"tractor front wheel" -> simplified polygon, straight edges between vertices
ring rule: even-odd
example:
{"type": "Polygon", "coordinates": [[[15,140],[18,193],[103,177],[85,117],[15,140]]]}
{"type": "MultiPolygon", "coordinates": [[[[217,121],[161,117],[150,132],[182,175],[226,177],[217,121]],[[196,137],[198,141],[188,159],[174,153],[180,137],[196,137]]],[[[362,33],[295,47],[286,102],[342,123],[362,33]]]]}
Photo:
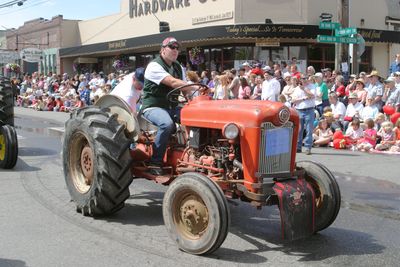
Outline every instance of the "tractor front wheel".
{"type": "Polygon", "coordinates": [[[301,161],[297,163],[297,166],[305,170],[305,179],[309,182],[313,189],[315,193],[315,206],[316,210],[315,215],[315,228],[316,232],[320,231],[330,226],[335,220],[338,214],[340,208],[341,202],[341,196],[339,187],[336,180],[334,176],[326,167],[321,164],[315,162],[309,161],[301,161]]]}
{"type": "Polygon", "coordinates": [[[226,199],[222,191],[217,184],[205,176],[197,173],[185,173],[175,179],[168,189],[164,197],[163,204],[163,212],[164,222],[169,233],[173,240],[177,242],[179,248],[184,251],[189,253],[198,255],[209,254],[218,249],[226,238],[228,232],[230,219],[229,210],[226,199]]]}

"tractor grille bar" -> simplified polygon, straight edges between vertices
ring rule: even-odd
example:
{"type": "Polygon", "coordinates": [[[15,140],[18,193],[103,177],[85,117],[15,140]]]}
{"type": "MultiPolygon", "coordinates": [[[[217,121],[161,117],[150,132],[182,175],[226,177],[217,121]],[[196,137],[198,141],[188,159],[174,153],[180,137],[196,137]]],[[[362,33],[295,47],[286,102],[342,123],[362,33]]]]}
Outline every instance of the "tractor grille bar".
{"type": "Polygon", "coordinates": [[[261,139],[259,159],[259,163],[258,172],[261,174],[269,174],[287,172],[291,172],[290,168],[292,147],[293,127],[293,123],[289,121],[281,127],[277,127],[270,122],[266,122],[261,125],[261,139]]]}

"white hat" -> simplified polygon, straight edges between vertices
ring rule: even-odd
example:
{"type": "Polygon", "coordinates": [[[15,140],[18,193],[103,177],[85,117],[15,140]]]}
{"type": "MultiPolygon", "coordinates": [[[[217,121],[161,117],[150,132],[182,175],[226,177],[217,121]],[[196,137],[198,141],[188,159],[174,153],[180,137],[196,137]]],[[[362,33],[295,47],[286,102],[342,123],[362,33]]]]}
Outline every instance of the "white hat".
{"type": "Polygon", "coordinates": [[[391,76],[389,77],[383,82],[387,83],[391,82],[395,82],[395,78],[391,76]]]}
{"type": "Polygon", "coordinates": [[[286,79],[287,77],[291,77],[291,74],[289,72],[285,72],[283,75],[283,79],[286,79]]]}
{"type": "Polygon", "coordinates": [[[245,62],[241,65],[244,66],[242,67],[249,66],[251,65],[247,62],[245,62]]]}
{"type": "Polygon", "coordinates": [[[267,65],[268,66],[264,66],[262,69],[265,71],[271,70],[271,67],[267,65]]]}
{"type": "Polygon", "coordinates": [[[323,74],[320,72],[318,72],[314,74],[314,77],[323,78],[323,74]]]}

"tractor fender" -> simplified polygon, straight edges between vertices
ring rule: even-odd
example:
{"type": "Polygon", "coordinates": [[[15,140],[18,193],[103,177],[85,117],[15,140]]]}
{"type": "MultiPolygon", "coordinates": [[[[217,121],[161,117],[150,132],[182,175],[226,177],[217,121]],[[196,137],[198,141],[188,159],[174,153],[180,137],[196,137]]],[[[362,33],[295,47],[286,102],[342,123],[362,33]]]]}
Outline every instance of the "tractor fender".
{"type": "Polygon", "coordinates": [[[117,121],[121,124],[125,125],[126,129],[126,133],[127,137],[132,139],[136,141],[138,138],[140,133],[140,129],[136,111],[132,111],[131,107],[121,98],[117,96],[113,95],[104,95],[97,101],[96,101],[95,105],[101,108],[105,108],[109,109],[111,114],[117,114],[117,121]]]}

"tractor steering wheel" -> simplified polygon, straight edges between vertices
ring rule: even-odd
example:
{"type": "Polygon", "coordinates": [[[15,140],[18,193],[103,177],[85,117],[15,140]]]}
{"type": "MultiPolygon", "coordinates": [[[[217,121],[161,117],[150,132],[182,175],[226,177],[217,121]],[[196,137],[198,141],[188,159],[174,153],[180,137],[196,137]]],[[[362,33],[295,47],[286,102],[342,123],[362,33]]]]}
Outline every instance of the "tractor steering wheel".
{"type": "Polygon", "coordinates": [[[169,102],[175,104],[179,104],[186,103],[193,99],[194,96],[198,91],[200,95],[205,95],[209,91],[209,87],[206,85],[199,83],[194,83],[192,84],[188,84],[178,87],[174,89],[169,92],[168,93],[166,97],[169,102]],[[185,91],[181,90],[188,87],[198,87],[194,91],[189,94],[180,94],[185,91]]]}

